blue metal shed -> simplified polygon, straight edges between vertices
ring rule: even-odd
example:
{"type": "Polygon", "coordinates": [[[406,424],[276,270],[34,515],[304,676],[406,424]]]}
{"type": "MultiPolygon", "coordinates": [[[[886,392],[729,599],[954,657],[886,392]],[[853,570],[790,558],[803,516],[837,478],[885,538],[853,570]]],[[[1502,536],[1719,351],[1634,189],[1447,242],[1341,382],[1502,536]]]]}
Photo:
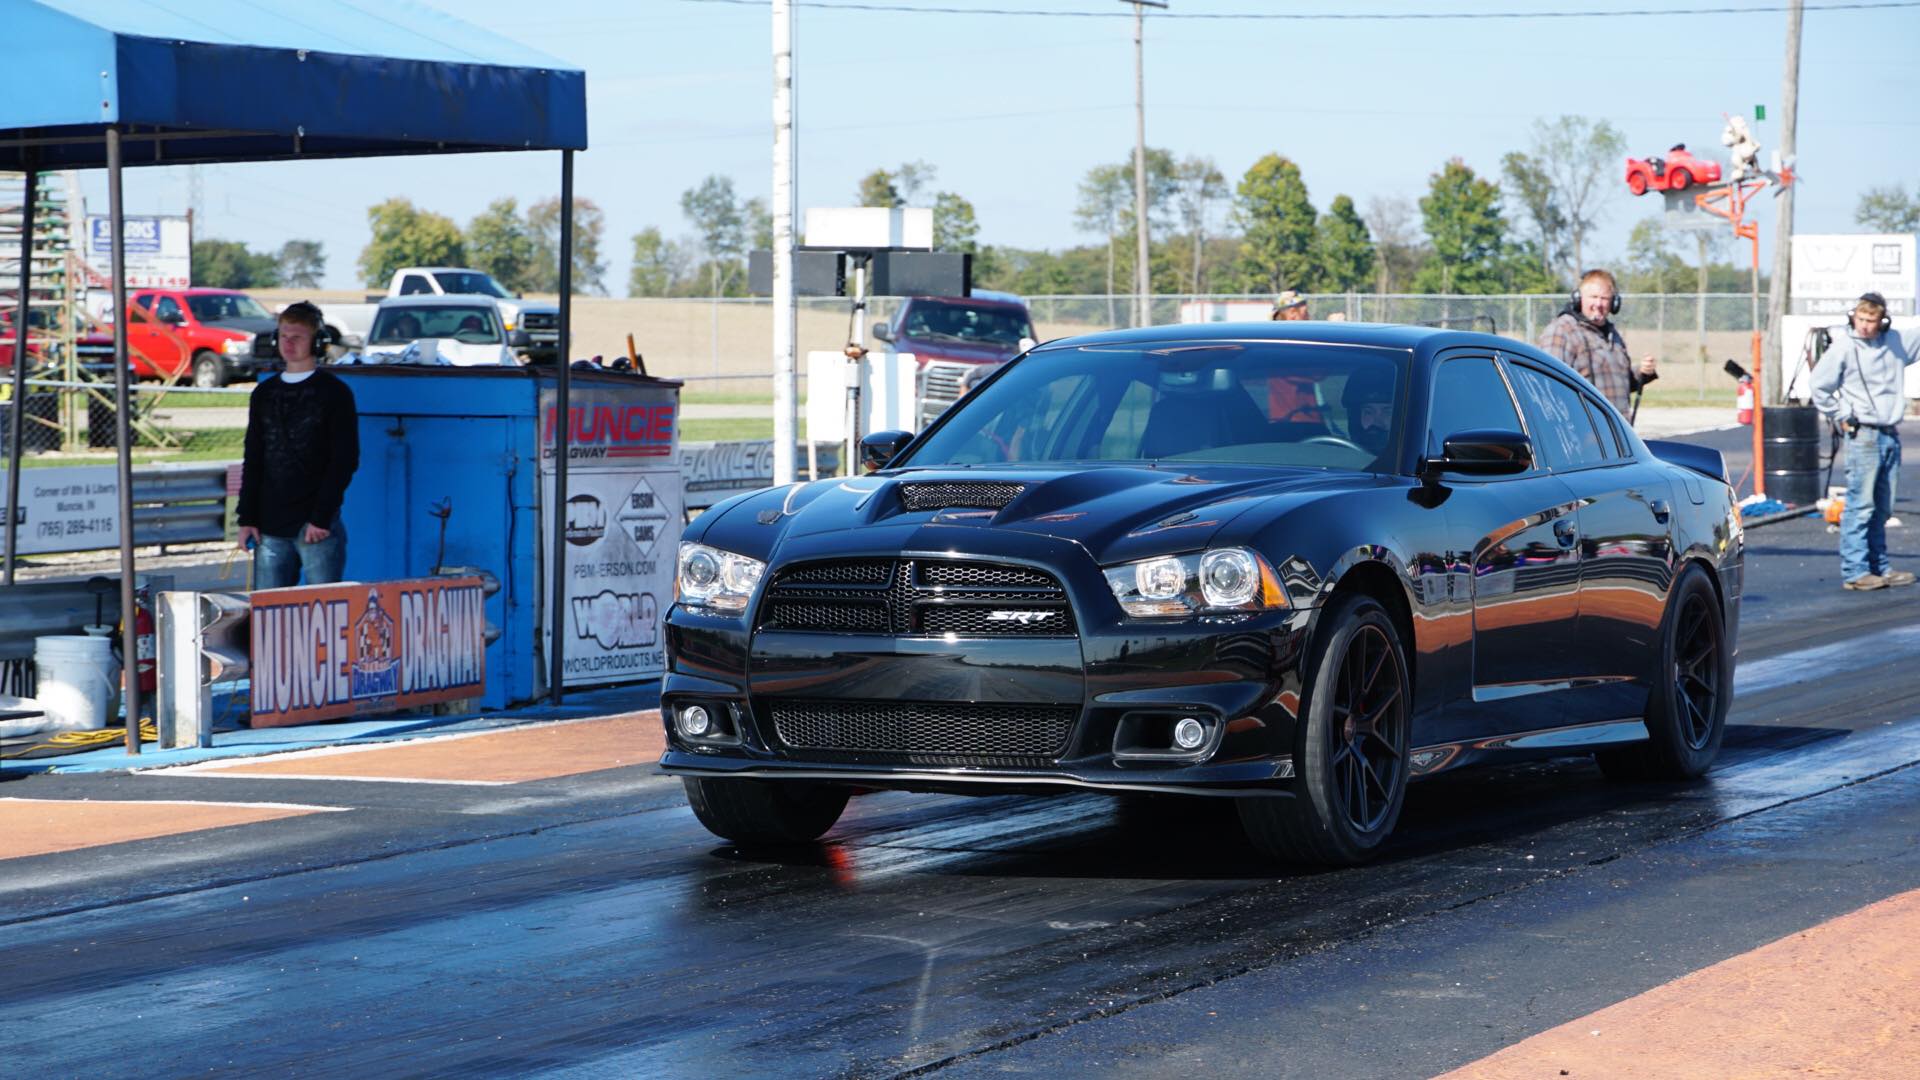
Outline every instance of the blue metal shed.
{"type": "MultiPolygon", "coordinates": [[[[572,153],[587,146],[585,75],[522,45],[403,0],[0,0],[0,20],[10,49],[0,69],[0,167],[26,173],[23,246],[32,235],[36,174],[55,169],[106,167],[112,234],[123,232],[122,170],[132,166],[515,150],[561,150],[560,333],[563,353],[569,340],[572,246],[572,153]]],[[[131,521],[130,441],[124,317],[115,320],[120,517],[131,521]]],[[[131,530],[124,530],[120,556],[122,610],[132,610],[135,571],[131,530]]],[[[556,545],[563,533],[568,431],[562,425],[553,529],[556,545]]],[[[27,325],[31,261],[23,250],[16,325],[27,325]]],[[[121,244],[113,255],[114,311],[127,310],[121,244]]],[[[4,586],[13,584],[15,539],[11,521],[4,528],[4,586]]],[[[557,394],[563,409],[571,389],[568,364],[557,372],[557,394]]],[[[137,654],[133,620],[128,619],[123,644],[126,656],[137,654]]],[[[24,399],[24,363],[14,366],[15,400],[24,399]]],[[[562,658],[557,648],[549,655],[558,699],[562,658]]],[[[15,424],[8,460],[20,458],[20,425],[15,424]]],[[[129,686],[127,714],[138,712],[139,690],[129,686]]],[[[129,726],[128,751],[140,752],[136,728],[129,726]]]]}

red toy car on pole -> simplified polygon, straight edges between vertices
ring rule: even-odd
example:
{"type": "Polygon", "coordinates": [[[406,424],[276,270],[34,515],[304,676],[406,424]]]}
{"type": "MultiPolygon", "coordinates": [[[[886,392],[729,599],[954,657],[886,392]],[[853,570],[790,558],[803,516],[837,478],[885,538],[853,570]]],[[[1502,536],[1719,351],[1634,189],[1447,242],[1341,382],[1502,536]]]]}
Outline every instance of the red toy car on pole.
{"type": "Polygon", "coordinates": [[[1640,195],[1650,189],[1666,191],[1684,191],[1694,184],[1711,185],[1721,180],[1721,166],[1715,161],[1697,158],[1689,153],[1684,144],[1675,144],[1664,158],[1658,157],[1643,159],[1627,158],[1625,182],[1633,194],[1640,195]]]}

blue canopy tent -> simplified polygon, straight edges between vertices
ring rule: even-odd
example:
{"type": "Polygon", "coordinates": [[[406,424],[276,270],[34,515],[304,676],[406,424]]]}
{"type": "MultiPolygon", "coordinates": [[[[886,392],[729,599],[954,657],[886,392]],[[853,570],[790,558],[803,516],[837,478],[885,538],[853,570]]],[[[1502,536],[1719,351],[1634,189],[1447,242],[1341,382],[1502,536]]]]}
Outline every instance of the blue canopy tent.
{"type": "MultiPolygon", "coordinates": [[[[17,327],[27,326],[36,174],[59,169],[106,168],[112,236],[123,236],[122,173],[126,167],[539,149],[561,151],[560,337],[564,362],[570,328],[573,152],[587,148],[585,74],[498,35],[401,0],[0,0],[9,53],[0,70],[0,168],[26,173],[17,327]]],[[[124,266],[118,243],[113,255],[122,612],[134,610],[134,586],[124,266]]],[[[553,550],[562,550],[569,425],[560,424],[553,550]]],[[[17,505],[22,423],[11,424],[9,505],[17,505]]],[[[13,584],[14,525],[5,524],[4,585],[13,584]]],[[[559,695],[562,635],[553,634],[550,688],[559,695]]],[[[558,364],[559,415],[567,415],[570,364],[558,364]]],[[[13,372],[15,402],[24,400],[24,339],[13,372]]],[[[127,716],[138,715],[138,681],[127,685],[127,716]]],[[[125,619],[124,655],[136,656],[132,618],[125,619]]],[[[563,576],[554,574],[554,611],[562,610],[563,576]]],[[[128,751],[139,753],[138,724],[128,723],[128,751]]]]}

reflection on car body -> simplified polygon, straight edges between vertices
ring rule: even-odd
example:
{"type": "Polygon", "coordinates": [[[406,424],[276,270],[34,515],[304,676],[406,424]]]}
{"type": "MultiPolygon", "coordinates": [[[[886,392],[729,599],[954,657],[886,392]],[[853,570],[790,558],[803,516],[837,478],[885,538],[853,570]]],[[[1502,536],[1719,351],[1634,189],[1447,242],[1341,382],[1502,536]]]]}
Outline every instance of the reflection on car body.
{"type": "Polygon", "coordinates": [[[682,545],[663,696],[667,771],[683,776],[696,814],[715,833],[747,844],[810,840],[832,827],[853,787],[994,793],[1069,789],[1233,797],[1253,844],[1278,860],[1346,864],[1372,856],[1394,829],[1411,778],[1482,760],[1591,749],[1610,776],[1683,778],[1704,773],[1722,740],[1741,584],[1742,536],[1718,459],[1649,447],[1568,368],[1517,341],[1453,330],[1276,322],[1122,330],[1049,343],[1004,366],[918,437],[882,432],[866,440],[877,473],[737,496],[694,521],[682,545]]]}

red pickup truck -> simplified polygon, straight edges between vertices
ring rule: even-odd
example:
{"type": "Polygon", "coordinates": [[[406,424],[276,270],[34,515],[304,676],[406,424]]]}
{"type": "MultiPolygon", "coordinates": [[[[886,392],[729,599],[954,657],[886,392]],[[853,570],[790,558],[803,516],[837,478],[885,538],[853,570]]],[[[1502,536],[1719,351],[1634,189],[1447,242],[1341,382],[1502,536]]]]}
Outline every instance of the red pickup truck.
{"type": "Polygon", "coordinates": [[[275,329],[275,317],[250,296],[233,290],[208,288],[181,289],[137,289],[132,295],[129,306],[128,338],[130,368],[137,377],[178,378],[202,388],[217,388],[272,364],[255,357],[255,335],[275,329]]]}

